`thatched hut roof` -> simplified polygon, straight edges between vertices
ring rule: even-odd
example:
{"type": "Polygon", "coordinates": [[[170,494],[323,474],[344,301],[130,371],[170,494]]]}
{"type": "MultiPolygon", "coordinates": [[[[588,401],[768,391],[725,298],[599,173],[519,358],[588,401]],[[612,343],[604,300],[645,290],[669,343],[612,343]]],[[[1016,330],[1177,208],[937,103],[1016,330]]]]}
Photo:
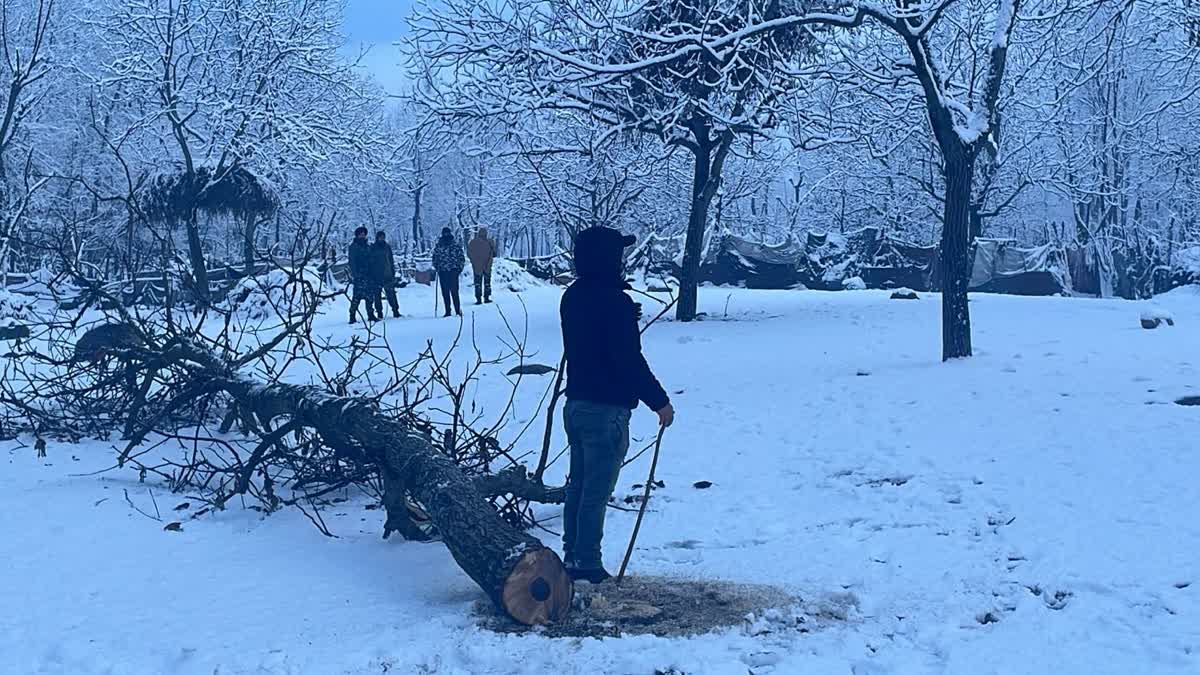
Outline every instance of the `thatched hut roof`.
{"type": "Polygon", "coordinates": [[[171,223],[186,220],[193,208],[210,215],[228,215],[241,219],[272,216],[279,206],[279,198],[270,183],[240,165],[223,169],[218,173],[213,167],[200,167],[189,173],[182,169],[152,176],[141,189],[140,202],[143,210],[150,221],[171,223]]]}

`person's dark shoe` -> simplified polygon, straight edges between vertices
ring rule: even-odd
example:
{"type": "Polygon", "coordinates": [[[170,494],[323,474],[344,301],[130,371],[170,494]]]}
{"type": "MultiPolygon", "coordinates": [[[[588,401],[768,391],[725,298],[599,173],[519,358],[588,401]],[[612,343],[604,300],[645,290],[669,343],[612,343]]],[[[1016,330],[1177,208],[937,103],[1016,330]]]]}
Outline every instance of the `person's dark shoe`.
{"type": "Polygon", "coordinates": [[[463,317],[463,313],[461,309],[456,309],[456,313],[458,317],[463,317]]]}
{"type": "Polygon", "coordinates": [[[477,299],[475,303],[477,306],[483,304],[481,300],[477,299]]]}
{"type": "Polygon", "coordinates": [[[591,584],[599,584],[613,577],[602,567],[590,569],[582,569],[575,567],[568,567],[567,570],[569,575],[573,581],[586,581],[591,584]]]}
{"type": "Polygon", "coordinates": [[[401,318],[401,314],[398,310],[393,313],[394,318],[401,318]]]}
{"type": "Polygon", "coordinates": [[[351,316],[348,323],[351,325],[353,325],[357,323],[357,322],[356,318],[352,317],[351,316]]]}
{"type": "Polygon", "coordinates": [[[448,318],[452,315],[451,314],[448,310],[443,316],[443,318],[448,318]]]}
{"type": "Polygon", "coordinates": [[[489,297],[484,300],[484,302],[485,304],[492,303],[492,299],[489,297]]]}

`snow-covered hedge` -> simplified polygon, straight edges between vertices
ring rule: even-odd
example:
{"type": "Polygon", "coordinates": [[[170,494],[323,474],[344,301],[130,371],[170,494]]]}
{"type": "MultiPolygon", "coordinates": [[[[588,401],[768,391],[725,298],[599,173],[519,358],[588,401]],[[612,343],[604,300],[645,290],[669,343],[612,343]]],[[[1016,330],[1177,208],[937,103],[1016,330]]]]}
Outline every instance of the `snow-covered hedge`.
{"type": "Polygon", "coordinates": [[[1194,283],[1200,283],[1200,246],[1196,246],[1179,251],[1175,255],[1175,266],[1182,271],[1191,277],[1194,283]]]}
{"type": "Polygon", "coordinates": [[[312,302],[317,302],[320,294],[328,290],[323,284],[321,275],[315,268],[307,267],[300,270],[275,269],[265,274],[244,278],[230,291],[222,304],[222,308],[246,319],[257,320],[269,318],[283,318],[303,312],[312,302]]]}
{"type": "MultiPolygon", "coordinates": [[[[506,258],[498,258],[493,261],[492,282],[493,290],[506,289],[511,292],[518,293],[533,288],[545,285],[545,283],[531,274],[514,261],[506,258]]],[[[464,275],[473,284],[473,274],[469,263],[464,271],[464,275]]]]}
{"type": "Polygon", "coordinates": [[[17,321],[28,321],[34,319],[36,298],[12,292],[4,289],[0,289],[0,324],[5,324],[17,321]]]}

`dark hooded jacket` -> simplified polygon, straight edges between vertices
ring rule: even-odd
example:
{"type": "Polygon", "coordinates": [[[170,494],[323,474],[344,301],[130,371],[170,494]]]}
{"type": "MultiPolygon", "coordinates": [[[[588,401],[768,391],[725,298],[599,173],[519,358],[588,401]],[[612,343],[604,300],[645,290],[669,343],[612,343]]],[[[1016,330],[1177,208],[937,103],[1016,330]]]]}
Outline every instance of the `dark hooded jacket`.
{"type": "Polygon", "coordinates": [[[372,279],[378,283],[383,284],[394,281],[395,277],[395,266],[392,248],[385,240],[381,241],[377,239],[370,247],[370,274],[372,279]]]}
{"type": "Polygon", "coordinates": [[[353,282],[357,284],[361,284],[369,282],[371,277],[370,270],[370,251],[369,246],[366,241],[355,238],[349,246],[348,259],[350,275],[353,282]]]}
{"type": "Polygon", "coordinates": [[[636,408],[640,401],[656,412],[669,404],[669,397],[651,371],[642,353],[638,320],[640,309],[625,292],[629,287],[622,277],[623,250],[630,242],[614,229],[596,227],[577,234],[574,256],[577,279],[564,293],[560,308],[567,375],[566,395],[568,399],[636,408]]]}

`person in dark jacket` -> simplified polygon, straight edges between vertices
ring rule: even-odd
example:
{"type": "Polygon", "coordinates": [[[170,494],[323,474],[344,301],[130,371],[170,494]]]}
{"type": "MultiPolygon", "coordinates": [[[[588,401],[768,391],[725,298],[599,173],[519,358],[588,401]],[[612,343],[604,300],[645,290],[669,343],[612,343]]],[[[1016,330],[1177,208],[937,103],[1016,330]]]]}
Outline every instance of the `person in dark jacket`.
{"type": "Polygon", "coordinates": [[[395,266],[393,252],[386,240],[386,233],[381,230],[376,233],[375,241],[370,248],[370,268],[372,280],[375,289],[372,298],[375,314],[382,319],[384,314],[381,296],[385,295],[395,318],[400,318],[399,305],[395,285],[395,266]]]}
{"type": "Polygon", "coordinates": [[[564,512],[564,558],[572,578],[598,583],[610,577],[602,565],[601,550],[605,511],[629,446],[629,424],[632,410],[641,402],[657,413],[661,426],[669,426],[674,421],[674,410],[669,398],[642,355],[639,324],[640,307],[624,292],[629,288],[623,278],[623,250],[635,240],[610,228],[594,227],[580,232],[575,239],[574,258],[577,280],[565,291],[560,308],[566,367],[566,405],[564,417],[570,448],[570,468],[564,512]]]}
{"type": "Polygon", "coordinates": [[[374,322],[376,318],[373,308],[373,299],[376,293],[372,280],[370,261],[370,248],[367,241],[368,228],[359,226],[355,231],[354,241],[350,244],[348,254],[349,268],[353,292],[350,307],[349,323],[354,324],[357,320],[357,311],[360,302],[365,302],[368,321],[374,322]]]}
{"type": "Polygon", "coordinates": [[[459,294],[459,285],[460,277],[465,265],[465,258],[462,248],[455,239],[450,228],[445,226],[435,246],[432,259],[442,291],[442,295],[445,305],[445,317],[451,316],[451,305],[458,316],[462,316],[461,304],[459,294]]]}

